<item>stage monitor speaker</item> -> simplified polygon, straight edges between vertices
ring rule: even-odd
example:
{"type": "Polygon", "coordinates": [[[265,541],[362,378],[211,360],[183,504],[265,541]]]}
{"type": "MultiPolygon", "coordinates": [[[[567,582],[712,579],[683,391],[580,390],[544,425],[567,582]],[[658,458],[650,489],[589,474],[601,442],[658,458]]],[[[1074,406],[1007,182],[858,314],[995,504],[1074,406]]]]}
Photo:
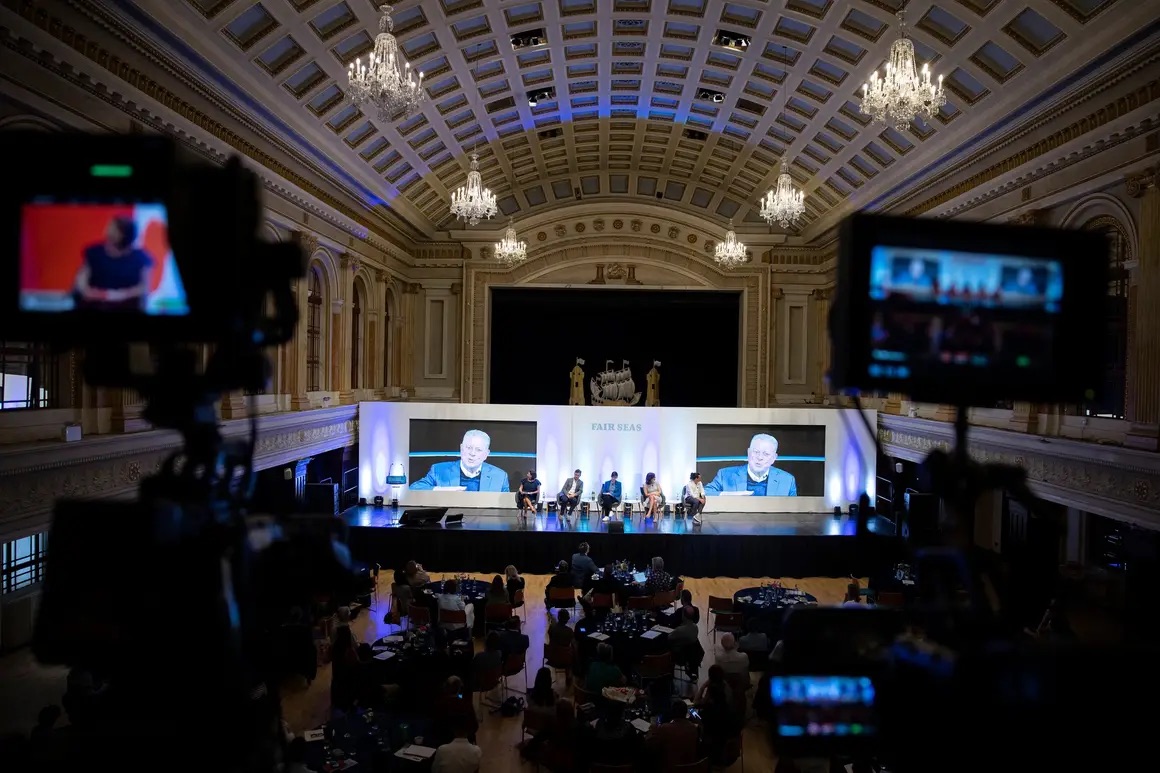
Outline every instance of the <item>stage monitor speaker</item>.
{"type": "Polygon", "coordinates": [[[380,508],[384,506],[384,499],[381,495],[379,496],[374,496],[373,503],[376,508],[380,508]]]}
{"type": "Polygon", "coordinates": [[[358,506],[361,507],[366,507],[368,503],[367,499],[364,497],[360,497],[358,501],[358,506]]]}
{"type": "Polygon", "coordinates": [[[462,526],[463,519],[464,517],[462,513],[447,514],[443,522],[445,526],[462,526]]]}
{"type": "Polygon", "coordinates": [[[444,507],[441,508],[434,507],[430,508],[411,508],[404,511],[399,520],[400,526],[430,526],[437,525],[442,518],[446,515],[448,508],[444,507]]]}
{"type": "Polygon", "coordinates": [[[625,522],[621,520],[612,520],[607,525],[607,532],[610,534],[623,534],[625,531],[625,522]]]}

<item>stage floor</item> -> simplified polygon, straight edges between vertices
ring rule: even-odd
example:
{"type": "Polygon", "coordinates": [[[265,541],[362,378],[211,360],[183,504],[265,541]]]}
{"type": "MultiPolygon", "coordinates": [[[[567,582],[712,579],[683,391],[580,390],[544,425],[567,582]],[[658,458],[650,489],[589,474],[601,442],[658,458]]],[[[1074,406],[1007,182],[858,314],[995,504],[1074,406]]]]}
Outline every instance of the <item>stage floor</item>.
{"type": "MultiPolygon", "coordinates": [[[[691,519],[671,517],[647,520],[637,516],[624,520],[626,534],[681,534],[751,536],[855,536],[857,524],[847,518],[835,519],[831,513],[706,513],[702,525],[695,525],[691,519]]],[[[513,509],[475,509],[449,509],[448,514],[463,513],[462,526],[443,527],[449,530],[488,531],[607,533],[607,526],[598,515],[582,518],[577,514],[566,520],[553,512],[523,519],[518,519],[513,509]]],[[[366,507],[352,507],[343,516],[351,527],[399,528],[398,519],[404,509],[366,507]]],[[[876,534],[893,535],[893,524],[884,519],[872,518],[869,524],[870,531],[876,534]]]]}
{"type": "Polygon", "coordinates": [[[611,533],[599,517],[561,519],[555,512],[519,520],[513,510],[486,509],[448,510],[449,514],[463,513],[463,525],[424,527],[399,527],[398,518],[404,509],[355,507],[343,513],[350,530],[350,547],[356,560],[398,569],[408,560],[417,559],[431,571],[474,571],[499,574],[509,562],[525,572],[548,573],[559,560],[569,560],[581,540],[590,543],[596,562],[627,559],[643,567],[652,556],[662,556],[676,572],[696,577],[783,576],[791,577],[864,575],[899,548],[891,521],[872,518],[869,533],[863,540],[855,535],[856,524],[848,519],[835,519],[830,513],[800,514],[707,513],[699,527],[689,519],[671,517],[648,521],[635,517],[625,521],[625,533],[611,533]]]}

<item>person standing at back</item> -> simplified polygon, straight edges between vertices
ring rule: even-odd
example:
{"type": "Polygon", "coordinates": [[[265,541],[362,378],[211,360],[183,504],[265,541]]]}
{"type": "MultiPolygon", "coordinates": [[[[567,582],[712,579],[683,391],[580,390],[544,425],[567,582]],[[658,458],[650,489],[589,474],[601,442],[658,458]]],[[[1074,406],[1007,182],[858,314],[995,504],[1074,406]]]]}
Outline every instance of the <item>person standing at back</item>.
{"type": "Polygon", "coordinates": [[[571,567],[573,587],[580,590],[586,589],[592,580],[592,575],[598,572],[598,565],[589,557],[590,547],[587,542],[581,542],[571,559],[571,567]]]}

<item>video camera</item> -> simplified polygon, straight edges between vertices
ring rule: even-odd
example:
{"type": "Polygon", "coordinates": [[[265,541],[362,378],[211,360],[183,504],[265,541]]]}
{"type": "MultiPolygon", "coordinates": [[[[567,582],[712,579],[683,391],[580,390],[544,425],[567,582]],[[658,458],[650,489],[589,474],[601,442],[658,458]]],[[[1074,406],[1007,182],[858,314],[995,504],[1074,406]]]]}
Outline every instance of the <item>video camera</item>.
{"type": "Polygon", "coordinates": [[[778,757],[835,759],[857,772],[883,767],[892,771],[1109,768],[1134,758],[1146,743],[1145,714],[1132,705],[1136,694],[1153,695],[1157,685],[1155,655],[1031,639],[1004,617],[1010,597],[972,554],[975,503],[984,490],[1003,489],[1036,512],[1023,468],[979,463],[968,453],[967,408],[1011,399],[1043,403],[1074,403],[1093,398],[1103,361],[1108,246],[1098,233],[855,214],[841,225],[837,289],[831,313],[832,385],[856,397],[861,390],[902,392],[922,401],[954,405],[957,409],[955,448],[931,452],[923,465],[933,492],[940,496],[950,528],[943,545],[908,550],[917,582],[906,608],[794,608],[783,621],[781,659],[768,683],[778,757]]]}
{"type": "Polygon", "coordinates": [[[90,384],[136,390],[146,399],[144,417],[156,427],[179,431],[185,444],[142,484],[137,502],[60,500],[50,530],[45,586],[32,647],[40,662],[80,668],[108,681],[101,714],[90,728],[76,728],[73,764],[125,766],[129,751],[167,769],[274,770],[281,755],[280,713],[266,634],[292,605],[308,607],[316,596],[351,597],[356,591],[344,526],[334,515],[277,517],[248,514],[257,420],[247,441],[224,442],[213,405],[229,390],[261,390],[270,377],[266,349],[290,341],[299,320],[291,283],[305,275],[305,256],[296,244],[260,241],[261,199],[258,178],[235,158],[220,167],[182,156],[174,142],[161,137],[19,134],[2,135],[17,172],[3,192],[0,227],[16,253],[8,255],[0,317],[7,338],[82,350],[84,376],[90,384]],[[208,722],[213,724],[212,741],[190,742],[208,722]]]}

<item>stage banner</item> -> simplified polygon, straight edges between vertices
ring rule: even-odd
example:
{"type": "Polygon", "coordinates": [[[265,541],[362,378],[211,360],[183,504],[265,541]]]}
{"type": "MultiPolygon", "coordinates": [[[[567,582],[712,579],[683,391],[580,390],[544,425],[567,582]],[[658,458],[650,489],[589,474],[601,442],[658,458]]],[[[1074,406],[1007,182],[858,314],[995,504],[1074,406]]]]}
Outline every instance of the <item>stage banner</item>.
{"type": "Polygon", "coordinates": [[[572,408],[572,452],[575,468],[581,468],[587,491],[597,491],[615,470],[623,487],[623,497],[635,500],[639,497],[639,489],[647,472],[663,473],[660,469],[662,441],[661,432],[661,409],[636,407],[620,408],[588,406],[572,408]]]}

